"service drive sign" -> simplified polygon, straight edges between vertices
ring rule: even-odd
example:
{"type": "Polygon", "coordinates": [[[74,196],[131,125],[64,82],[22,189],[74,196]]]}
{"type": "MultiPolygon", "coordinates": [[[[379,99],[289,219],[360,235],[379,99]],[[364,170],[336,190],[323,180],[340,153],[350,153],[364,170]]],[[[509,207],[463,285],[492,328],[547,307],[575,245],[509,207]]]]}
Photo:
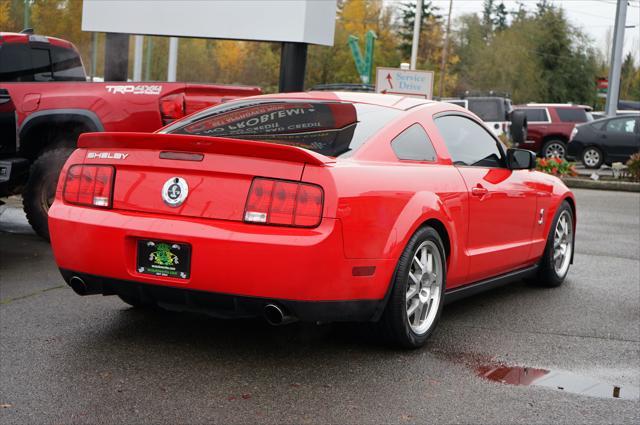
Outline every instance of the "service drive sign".
{"type": "Polygon", "coordinates": [[[391,94],[420,97],[432,100],[434,75],[433,71],[427,71],[405,70],[394,68],[382,68],[378,67],[376,70],[376,92],[386,94],[391,94]]]}

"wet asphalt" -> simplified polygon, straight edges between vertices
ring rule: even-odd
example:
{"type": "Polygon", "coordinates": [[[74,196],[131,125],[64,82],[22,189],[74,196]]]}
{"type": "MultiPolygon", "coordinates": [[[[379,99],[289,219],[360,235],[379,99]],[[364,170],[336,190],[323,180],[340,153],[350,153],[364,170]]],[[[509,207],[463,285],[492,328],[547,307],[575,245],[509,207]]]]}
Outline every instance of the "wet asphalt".
{"type": "Polygon", "coordinates": [[[424,348],[411,351],[394,350],[379,343],[366,326],[298,324],[274,328],[259,320],[223,321],[197,315],[136,311],[114,297],[77,297],[64,283],[55,267],[49,245],[31,233],[15,199],[0,209],[0,424],[50,423],[300,423],[640,423],[640,400],[590,397],[551,387],[507,385],[478,378],[476,370],[496,364],[545,369],[621,387],[623,393],[640,387],[640,194],[576,190],[579,211],[575,262],[563,287],[545,290],[520,282],[446,306],[438,329],[424,348]]]}

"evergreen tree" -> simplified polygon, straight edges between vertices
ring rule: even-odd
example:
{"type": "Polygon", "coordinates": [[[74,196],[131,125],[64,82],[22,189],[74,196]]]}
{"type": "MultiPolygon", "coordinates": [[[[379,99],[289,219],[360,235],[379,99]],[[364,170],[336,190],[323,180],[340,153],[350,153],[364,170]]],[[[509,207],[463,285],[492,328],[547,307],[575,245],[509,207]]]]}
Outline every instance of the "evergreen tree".
{"type": "Polygon", "coordinates": [[[492,20],[494,27],[497,31],[501,31],[507,28],[507,22],[508,12],[504,2],[501,2],[495,6],[494,11],[494,16],[492,20]]]}

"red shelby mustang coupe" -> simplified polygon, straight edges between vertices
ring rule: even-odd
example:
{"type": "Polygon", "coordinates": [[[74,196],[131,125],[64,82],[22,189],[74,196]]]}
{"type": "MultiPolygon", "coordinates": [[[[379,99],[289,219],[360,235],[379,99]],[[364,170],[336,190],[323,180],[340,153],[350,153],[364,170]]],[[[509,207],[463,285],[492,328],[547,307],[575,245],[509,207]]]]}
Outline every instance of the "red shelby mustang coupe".
{"type": "Polygon", "coordinates": [[[78,294],[114,294],[135,307],[158,306],[176,310],[205,312],[222,318],[264,316],[274,325],[296,319],[311,321],[371,321],[379,323],[381,332],[401,346],[416,347],[424,343],[437,324],[444,302],[516,279],[527,278],[542,285],[557,286],[564,281],[573,257],[576,200],[560,179],[533,170],[536,156],[529,151],[505,148],[473,113],[452,104],[389,95],[312,92],[261,96],[228,102],[181,119],[153,134],[123,133],[85,133],[62,171],[54,203],[49,212],[52,246],[63,277],[78,294]]]}

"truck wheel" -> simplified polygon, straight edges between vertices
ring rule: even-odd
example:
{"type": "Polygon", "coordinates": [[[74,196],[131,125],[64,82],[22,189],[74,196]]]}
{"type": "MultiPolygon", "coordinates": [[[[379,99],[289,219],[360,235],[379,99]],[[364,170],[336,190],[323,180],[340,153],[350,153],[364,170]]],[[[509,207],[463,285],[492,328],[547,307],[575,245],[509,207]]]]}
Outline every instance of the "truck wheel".
{"type": "Polygon", "coordinates": [[[59,175],[62,168],[67,159],[74,149],[60,148],[46,151],[40,155],[32,165],[23,195],[23,207],[28,221],[36,233],[44,239],[49,240],[48,217],[48,211],[55,197],[55,193],[59,175]]]}
{"type": "Polygon", "coordinates": [[[556,139],[554,139],[546,142],[543,147],[542,152],[542,156],[545,158],[558,158],[563,159],[566,157],[566,153],[567,149],[564,141],[556,139]]]}

